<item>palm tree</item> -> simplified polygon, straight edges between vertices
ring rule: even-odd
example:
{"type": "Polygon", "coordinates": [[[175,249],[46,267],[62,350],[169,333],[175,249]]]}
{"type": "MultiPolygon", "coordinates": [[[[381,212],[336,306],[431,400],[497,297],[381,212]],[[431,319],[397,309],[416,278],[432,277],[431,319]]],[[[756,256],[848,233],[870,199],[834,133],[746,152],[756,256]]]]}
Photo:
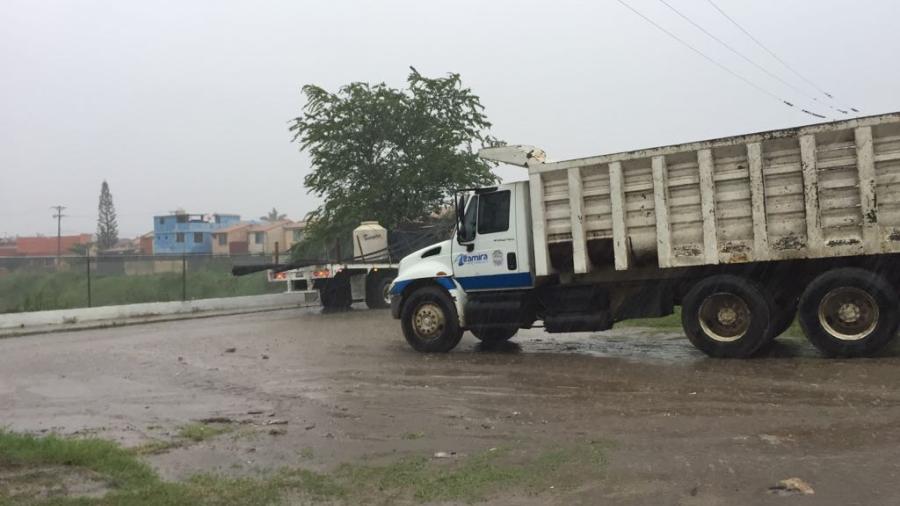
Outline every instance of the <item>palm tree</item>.
{"type": "Polygon", "coordinates": [[[287,218],[286,214],[279,214],[276,208],[274,206],[271,211],[265,216],[260,217],[261,220],[273,222],[283,220],[287,218]]]}

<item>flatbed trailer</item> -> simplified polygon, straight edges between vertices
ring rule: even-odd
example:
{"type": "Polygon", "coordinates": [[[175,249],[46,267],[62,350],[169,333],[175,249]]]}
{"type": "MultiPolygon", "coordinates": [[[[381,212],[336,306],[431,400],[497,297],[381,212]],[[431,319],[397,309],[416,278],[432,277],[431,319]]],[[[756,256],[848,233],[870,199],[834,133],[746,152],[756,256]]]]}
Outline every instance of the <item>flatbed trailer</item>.
{"type": "Polygon", "coordinates": [[[389,287],[397,273],[399,263],[381,262],[353,262],[349,263],[323,263],[282,271],[268,270],[268,281],[286,283],[288,292],[301,291],[311,291],[318,292],[322,306],[327,309],[337,309],[349,307],[353,302],[365,302],[370,309],[381,309],[389,307],[390,301],[389,287]]]}

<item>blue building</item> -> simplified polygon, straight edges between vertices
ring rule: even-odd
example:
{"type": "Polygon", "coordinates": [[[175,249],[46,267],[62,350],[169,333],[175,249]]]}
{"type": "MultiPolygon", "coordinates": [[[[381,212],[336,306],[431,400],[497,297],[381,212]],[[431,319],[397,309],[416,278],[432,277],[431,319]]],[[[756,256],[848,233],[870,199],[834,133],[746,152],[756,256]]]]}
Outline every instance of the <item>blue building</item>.
{"type": "Polygon", "coordinates": [[[178,210],[171,214],[167,215],[154,216],[154,227],[153,250],[154,255],[181,254],[212,254],[212,231],[240,222],[240,216],[229,214],[213,214],[209,215],[189,214],[182,210],[178,210]]]}

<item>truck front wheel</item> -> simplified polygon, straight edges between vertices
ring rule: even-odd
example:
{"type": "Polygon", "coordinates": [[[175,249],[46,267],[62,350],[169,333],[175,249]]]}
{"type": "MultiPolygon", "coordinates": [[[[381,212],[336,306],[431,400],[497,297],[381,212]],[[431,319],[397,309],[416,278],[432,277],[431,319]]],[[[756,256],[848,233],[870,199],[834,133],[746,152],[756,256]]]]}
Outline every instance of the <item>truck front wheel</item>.
{"type": "Polygon", "coordinates": [[[438,352],[447,352],[454,348],[459,342],[463,333],[459,326],[456,310],[448,294],[441,288],[428,286],[418,289],[410,295],[403,305],[401,316],[401,323],[404,335],[411,347],[418,351],[431,353],[438,352]]]}
{"type": "Polygon", "coordinates": [[[727,358],[748,358],[769,341],[770,305],[763,290],[753,282],[743,278],[731,275],[716,275],[705,279],[696,284],[683,299],[682,308],[682,324],[687,337],[695,347],[712,357],[727,358]]]}
{"type": "Polygon", "coordinates": [[[878,274],[860,268],[841,268],[824,273],[811,282],[800,299],[799,320],[804,333],[812,344],[827,356],[853,357],[875,355],[894,339],[900,324],[898,295],[889,283],[878,274]]]}

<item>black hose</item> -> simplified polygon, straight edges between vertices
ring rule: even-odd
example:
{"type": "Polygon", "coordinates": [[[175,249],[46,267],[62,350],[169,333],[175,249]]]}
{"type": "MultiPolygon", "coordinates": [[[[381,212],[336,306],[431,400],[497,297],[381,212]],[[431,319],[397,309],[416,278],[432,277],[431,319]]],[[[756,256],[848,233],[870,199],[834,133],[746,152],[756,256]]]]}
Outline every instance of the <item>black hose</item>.
{"type": "Polygon", "coordinates": [[[399,262],[399,252],[407,254],[433,243],[438,238],[436,234],[425,234],[407,244],[403,251],[396,247],[393,248],[389,246],[366,254],[337,260],[319,259],[300,259],[284,264],[263,264],[232,266],[232,276],[241,276],[263,271],[270,270],[277,273],[304,267],[333,263],[341,264],[350,263],[376,263],[370,258],[384,253],[388,254],[388,263],[393,263],[394,258],[399,262]]]}

